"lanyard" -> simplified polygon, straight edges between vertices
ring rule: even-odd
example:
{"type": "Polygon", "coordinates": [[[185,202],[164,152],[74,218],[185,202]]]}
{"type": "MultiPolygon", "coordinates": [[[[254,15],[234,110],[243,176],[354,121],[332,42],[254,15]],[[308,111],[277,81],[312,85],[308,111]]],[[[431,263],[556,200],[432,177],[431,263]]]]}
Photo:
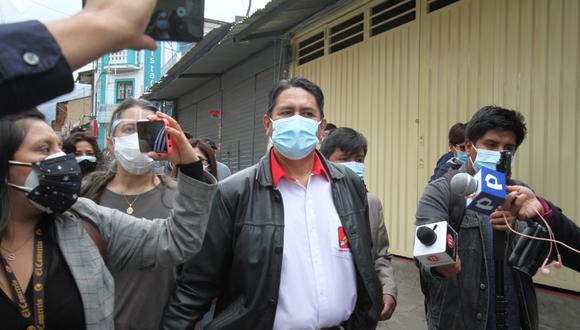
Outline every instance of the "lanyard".
{"type": "Polygon", "coordinates": [[[45,329],[44,289],[44,285],[46,278],[45,255],[45,248],[42,237],[43,233],[42,229],[36,228],[34,235],[34,248],[32,281],[33,297],[34,306],[31,308],[26,299],[25,292],[19,284],[13,271],[2,255],[0,261],[7,275],[12,293],[21,316],[25,322],[26,326],[25,330],[32,330],[36,329],[40,330],[45,329]]]}

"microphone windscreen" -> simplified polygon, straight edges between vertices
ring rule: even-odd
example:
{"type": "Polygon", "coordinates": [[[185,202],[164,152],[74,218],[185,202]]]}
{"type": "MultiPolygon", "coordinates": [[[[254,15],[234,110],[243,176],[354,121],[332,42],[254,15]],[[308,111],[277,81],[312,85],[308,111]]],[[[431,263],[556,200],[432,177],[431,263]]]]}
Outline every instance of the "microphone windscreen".
{"type": "Polygon", "coordinates": [[[437,236],[434,230],[426,226],[425,226],[418,228],[416,235],[420,242],[427,246],[431,246],[432,245],[436,242],[437,238],[437,236]]]}
{"type": "Polygon", "coordinates": [[[466,173],[459,173],[452,177],[450,184],[450,188],[453,193],[461,196],[465,196],[469,195],[473,193],[477,190],[477,181],[470,175],[466,173]]]}

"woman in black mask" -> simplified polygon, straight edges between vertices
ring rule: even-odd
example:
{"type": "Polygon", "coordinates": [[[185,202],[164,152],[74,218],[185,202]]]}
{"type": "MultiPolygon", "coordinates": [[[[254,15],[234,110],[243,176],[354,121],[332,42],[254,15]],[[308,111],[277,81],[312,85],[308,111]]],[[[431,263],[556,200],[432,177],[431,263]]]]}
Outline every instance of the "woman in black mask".
{"type": "Polygon", "coordinates": [[[58,329],[113,329],[114,285],[110,272],[126,269],[149,269],[157,267],[171,267],[186,260],[199,250],[208,220],[210,202],[216,187],[214,179],[203,171],[203,167],[175,120],[162,114],[150,115],[149,120],[167,119],[174,148],[170,154],[149,153],[151,158],[169,160],[179,167],[178,188],[174,201],[174,211],[168,218],[148,221],[97,205],[89,200],[77,197],[80,187],[81,176],[80,169],[73,155],[65,155],[58,146],[56,134],[44,121],[43,115],[34,109],[17,115],[0,118],[0,311],[0,324],[7,329],[47,328],[58,329]]]}
{"type": "Polygon", "coordinates": [[[101,163],[102,157],[99,147],[95,138],[82,133],[74,133],[65,140],[62,145],[62,150],[67,154],[74,154],[81,170],[83,176],[95,171],[101,163]]]}

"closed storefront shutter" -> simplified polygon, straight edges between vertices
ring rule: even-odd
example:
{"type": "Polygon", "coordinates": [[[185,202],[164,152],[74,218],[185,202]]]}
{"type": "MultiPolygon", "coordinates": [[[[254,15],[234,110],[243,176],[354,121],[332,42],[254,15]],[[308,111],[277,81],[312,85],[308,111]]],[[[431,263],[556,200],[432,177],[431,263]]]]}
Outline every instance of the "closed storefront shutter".
{"type": "Polygon", "coordinates": [[[219,119],[211,115],[211,111],[219,111],[220,107],[221,101],[220,93],[218,92],[209,97],[199,101],[197,104],[196,131],[194,135],[196,137],[205,137],[209,138],[213,140],[217,143],[219,143],[218,129],[219,119]]]}
{"type": "Polygon", "coordinates": [[[224,163],[229,166],[232,172],[236,172],[253,165],[252,153],[253,149],[254,113],[254,79],[248,79],[227,90],[224,90],[223,109],[223,121],[222,148],[221,157],[224,163]]]}

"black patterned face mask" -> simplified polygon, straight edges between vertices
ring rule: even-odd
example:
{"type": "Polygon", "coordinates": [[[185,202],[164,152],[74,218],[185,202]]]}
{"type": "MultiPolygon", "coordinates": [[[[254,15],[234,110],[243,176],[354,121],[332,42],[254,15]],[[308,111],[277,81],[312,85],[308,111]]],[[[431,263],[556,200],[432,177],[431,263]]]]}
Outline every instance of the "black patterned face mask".
{"type": "Polygon", "coordinates": [[[81,170],[73,154],[67,155],[61,152],[51,155],[43,160],[32,163],[26,163],[10,160],[9,164],[17,166],[25,166],[32,167],[32,170],[26,179],[25,186],[21,186],[10,183],[7,184],[16,189],[23,191],[31,202],[40,209],[48,213],[62,213],[69,209],[77,200],[80,189],[82,178],[81,170]]]}

